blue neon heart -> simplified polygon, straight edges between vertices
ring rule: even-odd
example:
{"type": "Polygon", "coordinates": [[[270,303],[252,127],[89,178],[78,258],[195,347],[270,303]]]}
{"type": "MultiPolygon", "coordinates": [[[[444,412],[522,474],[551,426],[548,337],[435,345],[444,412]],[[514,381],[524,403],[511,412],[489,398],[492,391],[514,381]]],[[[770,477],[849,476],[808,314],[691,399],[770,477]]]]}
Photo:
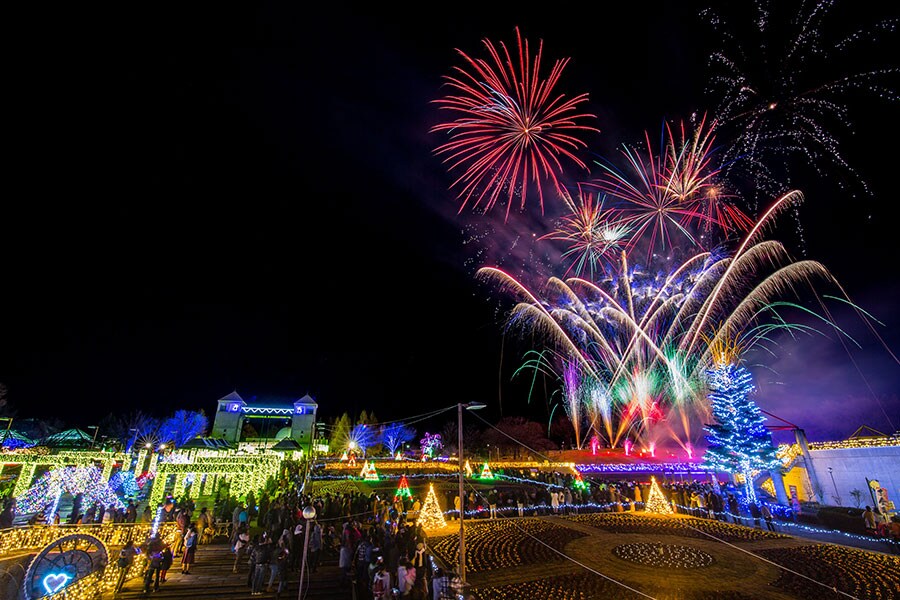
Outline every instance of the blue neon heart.
{"type": "Polygon", "coordinates": [[[72,577],[65,573],[51,573],[44,578],[42,583],[48,594],[53,594],[65,587],[72,578],[72,577]]]}

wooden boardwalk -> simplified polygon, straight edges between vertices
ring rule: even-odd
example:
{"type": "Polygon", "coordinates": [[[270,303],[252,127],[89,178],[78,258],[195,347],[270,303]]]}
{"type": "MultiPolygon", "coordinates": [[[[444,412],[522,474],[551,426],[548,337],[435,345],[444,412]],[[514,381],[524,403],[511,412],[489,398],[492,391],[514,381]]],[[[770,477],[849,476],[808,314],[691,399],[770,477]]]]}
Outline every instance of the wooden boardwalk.
{"type": "MultiPolygon", "coordinates": [[[[176,558],[165,583],[161,583],[159,591],[144,595],[142,591],[143,580],[134,579],[127,582],[122,593],[114,596],[110,593],[103,595],[102,600],[120,599],[124,600],[135,599],[170,600],[193,599],[202,600],[251,598],[251,591],[247,583],[249,567],[245,562],[239,566],[238,574],[232,573],[234,557],[227,543],[215,543],[199,546],[196,553],[196,563],[192,566],[191,573],[186,575],[181,573],[180,560],[176,558]]],[[[349,582],[343,583],[336,557],[326,557],[320,564],[316,572],[309,575],[309,586],[303,600],[340,600],[353,598],[349,582]]],[[[298,598],[299,571],[289,571],[288,583],[279,598],[298,598]]],[[[275,598],[275,592],[263,594],[262,598],[275,598]]]]}

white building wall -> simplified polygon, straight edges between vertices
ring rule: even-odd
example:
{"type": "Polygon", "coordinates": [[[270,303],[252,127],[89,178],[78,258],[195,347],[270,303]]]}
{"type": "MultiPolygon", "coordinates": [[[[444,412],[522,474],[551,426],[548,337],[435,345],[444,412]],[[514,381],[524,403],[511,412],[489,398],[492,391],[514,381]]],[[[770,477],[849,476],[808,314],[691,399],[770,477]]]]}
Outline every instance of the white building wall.
{"type": "Polygon", "coordinates": [[[888,489],[888,497],[900,510],[900,446],[879,447],[845,448],[836,449],[810,450],[812,463],[822,489],[825,504],[837,504],[834,496],[838,495],[842,506],[855,506],[855,502],[850,494],[851,490],[858,489],[863,492],[860,506],[873,505],[866,479],[878,481],[882,487],[888,489]],[[830,466],[833,472],[827,471],[830,466]]]}

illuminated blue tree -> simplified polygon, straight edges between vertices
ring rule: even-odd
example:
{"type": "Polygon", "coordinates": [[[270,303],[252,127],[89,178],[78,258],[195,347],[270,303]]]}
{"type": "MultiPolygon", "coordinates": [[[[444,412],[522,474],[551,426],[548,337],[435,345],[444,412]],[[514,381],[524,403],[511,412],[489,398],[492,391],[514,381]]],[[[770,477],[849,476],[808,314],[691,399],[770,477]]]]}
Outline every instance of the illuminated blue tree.
{"type": "Polygon", "coordinates": [[[382,433],[382,443],[388,450],[391,456],[394,456],[397,452],[405,443],[414,439],[416,435],[416,430],[401,423],[391,423],[384,426],[382,433]]]}
{"type": "Polygon", "coordinates": [[[195,438],[204,434],[208,425],[208,420],[203,411],[194,411],[180,410],[175,412],[173,416],[167,419],[160,425],[159,432],[159,440],[166,443],[174,443],[175,447],[180,447],[195,438]]]}
{"type": "Polygon", "coordinates": [[[765,419],[759,408],[749,397],[755,390],[751,375],[746,368],[729,363],[708,371],[708,383],[711,391],[708,396],[716,423],[705,426],[708,448],[704,456],[704,464],[717,471],[743,474],[748,502],[756,502],[752,478],[753,471],[767,470],[780,466],[770,435],[763,424],[765,419]]]}

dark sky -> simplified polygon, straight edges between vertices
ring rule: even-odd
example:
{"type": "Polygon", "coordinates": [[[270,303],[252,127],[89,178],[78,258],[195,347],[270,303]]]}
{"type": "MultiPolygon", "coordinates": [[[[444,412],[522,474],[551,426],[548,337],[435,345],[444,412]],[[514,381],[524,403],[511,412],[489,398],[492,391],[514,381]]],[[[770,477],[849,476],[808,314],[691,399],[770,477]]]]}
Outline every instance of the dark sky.
{"type": "MultiPolygon", "coordinates": [[[[31,42],[16,53],[7,81],[10,184],[0,207],[4,263],[0,374],[19,418],[53,416],[84,427],[111,412],[140,408],[162,416],[178,408],[214,410],[215,400],[235,389],[245,397],[313,394],[324,417],[368,409],[385,421],[468,400],[485,400],[496,418],[501,391],[504,414],[542,412],[526,405],[524,384],[509,381],[526,348],[506,343],[501,364],[502,303],[473,281],[473,264],[447,171],[431,151],[441,139],[427,131],[441,116],[431,101],[440,95],[441,76],[459,63],[455,47],[480,56],[482,38],[513,43],[516,25],[532,41],[544,39],[545,60],[572,57],[559,87],[569,94],[587,92],[601,133],[590,141],[594,152],[607,153],[663,122],[702,109],[707,47],[695,4],[681,2],[538,12],[441,5],[438,18],[382,5],[364,10],[318,2],[310,13],[294,3],[157,12],[125,8],[120,13],[32,14],[20,21],[31,42]]],[[[898,338],[893,168],[891,148],[898,132],[896,107],[872,102],[857,113],[847,152],[871,183],[875,199],[852,200],[840,190],[811,178],[800,216],[805,243],[793,248],[828,265],[854,300],[885,323],[878,331],[896,351],[898,338]]],[[[838,343],[786,344],[760,376],[760,405],[808,429],[812,438],[845,436],[859,425],[900,426],[897,363],[857,324],[849,324],[865,347],[849,356],[838,343]]]]}

